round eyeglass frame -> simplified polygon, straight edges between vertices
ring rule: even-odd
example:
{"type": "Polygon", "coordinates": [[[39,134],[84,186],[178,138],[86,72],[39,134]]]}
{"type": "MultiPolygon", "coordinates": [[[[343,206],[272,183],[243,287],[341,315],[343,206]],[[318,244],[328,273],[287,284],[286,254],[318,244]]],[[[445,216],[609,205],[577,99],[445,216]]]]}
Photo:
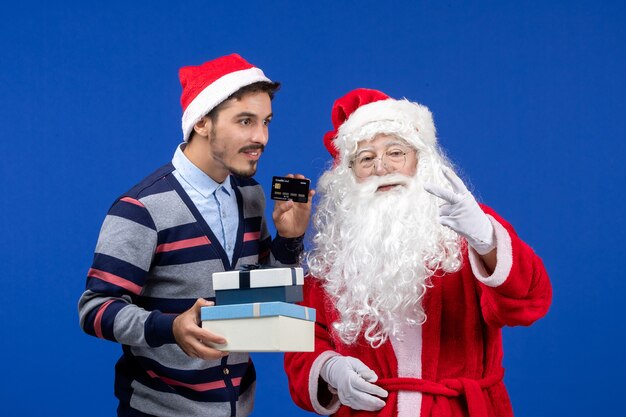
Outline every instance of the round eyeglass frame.
{"type": "Polygon", "coordinates": [[[356,157],[350,160],[349,166],[352,170],[355,176],[361,179],[363,179],[373,175],[376,169],[376,163],[378,160],[389,173],[398,171],[402,169],[406,164],[406,155],[412,152],[416,152],[417,150],[413,148],[408,150],[402,151],[402,157],[403,159],[401,165],[399,161],[395,163],[398,165],[392,166],[388,165],[385,161],[385,156],[389,157],[389,150],[379,157],[374,158],[371,160],[372,166],[363,168],[359,166],[356,160],[356,157]]]}

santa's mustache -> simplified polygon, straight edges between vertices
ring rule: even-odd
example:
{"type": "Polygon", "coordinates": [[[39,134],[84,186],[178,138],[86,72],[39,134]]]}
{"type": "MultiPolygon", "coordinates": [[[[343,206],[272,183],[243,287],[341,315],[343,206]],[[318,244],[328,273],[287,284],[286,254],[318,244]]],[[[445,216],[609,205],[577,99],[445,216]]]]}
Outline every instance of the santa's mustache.
{"type": "Polygon", "coordinates": [[[370,195],[375,193],[379,188],[392,185],[401,186],[395,188],[403,189],[407,188],[412,178],[401,174],[394,173],[383,176],[372,176],[362,183],[357,184],[357,189],[361,195],[370,195]]]}

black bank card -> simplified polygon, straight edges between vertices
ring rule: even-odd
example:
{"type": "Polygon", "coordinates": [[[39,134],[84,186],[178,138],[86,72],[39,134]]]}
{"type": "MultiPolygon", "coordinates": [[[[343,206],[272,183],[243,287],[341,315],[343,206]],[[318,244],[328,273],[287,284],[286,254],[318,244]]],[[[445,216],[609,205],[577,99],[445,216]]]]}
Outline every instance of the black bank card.
{"type": "Polygon", "coordinates": [[[308,201],[308,197],[310,184],[310,180],[306,179],[302,179],[285,177],[280,177],[274,176],[272,181],[271,198],[275,200],[284,200],[282,201],[291,200],[300,203],[305,203],[308,201]]]}

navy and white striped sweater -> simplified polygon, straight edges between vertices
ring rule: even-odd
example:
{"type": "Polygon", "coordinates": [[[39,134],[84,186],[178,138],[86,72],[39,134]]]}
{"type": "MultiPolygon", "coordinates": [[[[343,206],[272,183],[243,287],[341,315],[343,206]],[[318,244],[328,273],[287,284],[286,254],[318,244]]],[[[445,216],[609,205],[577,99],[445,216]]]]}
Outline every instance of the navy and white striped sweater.
{"type": "Polygon", "coordinates": [[[123,354],[116,366],[115,393],[120,401],[118,416],[246,416],[252,411],[255,377],[254,367],[247,353],[232,353],[225,358],[207,361],[188,357],[175,342],[172,330],[173,318],[191,307],[197,298],[214,299],[211,273],[235,269],[245,264],[261,263],[279,266],[296,264],[303,245],[301,239],[270,238],[264,218],[265,197],[260,185],[252,179],[230,178],[237,197],[239,212],[239,225],[232,263],[195,206],[172,174],[175,168],[167,164],[146,178],[117,200],[110,209],[103,223],[96,248],[93,263],[88,273],[85,291],[79,301],[80,325],[86,333],[123,344],[123,354]]]}

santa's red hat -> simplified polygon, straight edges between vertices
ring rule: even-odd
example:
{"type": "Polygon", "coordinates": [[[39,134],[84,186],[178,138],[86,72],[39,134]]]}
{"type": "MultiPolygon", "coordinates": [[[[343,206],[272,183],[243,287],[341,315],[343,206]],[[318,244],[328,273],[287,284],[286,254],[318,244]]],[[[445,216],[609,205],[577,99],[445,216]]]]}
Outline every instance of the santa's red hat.
{"type": "Polygon", "coordinates": [[[187,141],[194,126],[200,119],[242,87],[258,82],[271,82],[259,68],[255,67],[236,53],[221,57],[198,66],[189,66],[179,69],[179,78],[182,86],[181,103],[183,110],[182,122],[183,140],[187,141]]]}
{"type": "Polygon", "coordinates": [[[327,132],[324,136],[324,144],[331,155],[337,163],[342,156],[350,155],[356,151],[358,142],[371,139],[377,134],[385,133],[399,135],[411,145],[418,149],[436,144],[436,132],[432,115],[427,107],[404,99],[398,100],[391,98],[381,91],[369,89],[359,88],[348,93],[335,101],[331,115],[334,130],[327,132]]]}

